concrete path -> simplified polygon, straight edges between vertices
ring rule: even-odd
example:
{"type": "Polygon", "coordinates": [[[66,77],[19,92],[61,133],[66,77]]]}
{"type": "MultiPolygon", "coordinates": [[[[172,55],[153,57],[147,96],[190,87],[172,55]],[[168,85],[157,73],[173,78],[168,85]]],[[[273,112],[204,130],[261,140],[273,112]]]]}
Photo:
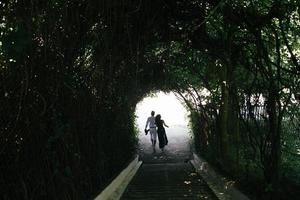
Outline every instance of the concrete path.
{"type": "Polygon", "coordinates": [[[191,145],[191,137],[187,127],[183,125],[177,125],[170,128],[166,128],[166,132],[168,139],[168,144],[165,148],[165,154],[162,154],[161,150],[158,147],[158,140],[156,146],[154,153],[151,143],[149,133],[148,135],[142,134],[139,137],[139,152],[140,158],[145,164],[150,163],[170,163],[183,162],[187,159],[190,159],[192,150],[191,147],[194,145],[191,145]]]}
{"type": "Polygon", "coordinates": [[[166,129],[168,135],[169,143],[163,154],[157,147],[155,152],[153,152],[149,138],[144,136],[140,136],[140,151],[139,149],[140,159],[144,162],[133,179],[125,191],[121,199],[126,200],[174,200],[195,199],[216,200],[216,197],[203,180],[195,171],[189,161],[191,157],[190,138],[186,128],[178,126],[172,129],[166,129]]]}

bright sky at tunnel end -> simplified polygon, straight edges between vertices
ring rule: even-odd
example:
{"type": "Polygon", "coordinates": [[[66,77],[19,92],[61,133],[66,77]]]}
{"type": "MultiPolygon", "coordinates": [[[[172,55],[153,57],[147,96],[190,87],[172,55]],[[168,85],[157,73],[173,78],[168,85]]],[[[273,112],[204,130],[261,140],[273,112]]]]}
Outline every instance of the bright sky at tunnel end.
{"type": "Polygon", "coordinates": [[[187,126],[188,122],[188,112],[186,109],[176,97],[173,93],[168,93],[158,92],[155,96],[151,97],[147,97],[137,104],[136,108],[137,124],[140,129],[143,130],[147,119],[150,115],[150,113],[153,109],[155,112],[155,114],[161,114],[163,120],[165,120],[166,124],[172,127],[173,126],[187,126]]]}

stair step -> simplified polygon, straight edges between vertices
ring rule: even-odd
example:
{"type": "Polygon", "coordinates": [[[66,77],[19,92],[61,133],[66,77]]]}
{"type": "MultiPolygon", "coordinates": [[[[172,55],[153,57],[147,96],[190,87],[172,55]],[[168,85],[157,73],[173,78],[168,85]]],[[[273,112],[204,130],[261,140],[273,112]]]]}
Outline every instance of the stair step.
{"type": "Polygon", "coordinates": [[[194,168],[188,163],[180,162],[182,163],[158,163],[154,164],[148,163],[142,165],[137,173],[128,186],[121,199],[124,200],[158,200],[162,199],[167,200],[186,200],[195,199],[216,200],[216,197],[207,185],[199,175],[195,173],[194,168]]]}

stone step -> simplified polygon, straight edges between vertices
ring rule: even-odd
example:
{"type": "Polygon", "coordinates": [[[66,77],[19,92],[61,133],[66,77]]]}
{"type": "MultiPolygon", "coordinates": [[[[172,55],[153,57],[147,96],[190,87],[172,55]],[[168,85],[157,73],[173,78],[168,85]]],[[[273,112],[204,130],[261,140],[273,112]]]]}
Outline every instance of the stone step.
{"type": "Polygon", "coordinates": [[[195,171],[191,164],[182,162],[180,163],[170,163],[148,164],[143,164],[125,191],[121,199],[124,200],[165,200],[177,200],[181,199],[185,200],[195,199],[216,200],[216,197],[210,189],[202,179],[195,171]]]}

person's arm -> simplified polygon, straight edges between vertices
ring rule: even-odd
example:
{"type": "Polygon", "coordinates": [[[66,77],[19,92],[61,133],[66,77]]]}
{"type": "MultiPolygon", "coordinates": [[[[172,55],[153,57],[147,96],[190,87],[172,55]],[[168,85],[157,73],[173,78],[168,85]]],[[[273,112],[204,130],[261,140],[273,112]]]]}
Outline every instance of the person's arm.
{"type": "Polygon", "coordinates": [[[163,119],[163,124],[164,126],[169,128],[168,124],[167,126],[166,124],[164,120],[163,119]]]}
{"type": "Polygon", "coordinates": [[[150,122],[149,117],[146,122],[145,129],[146,130],[149,123],[150,122]]]}

